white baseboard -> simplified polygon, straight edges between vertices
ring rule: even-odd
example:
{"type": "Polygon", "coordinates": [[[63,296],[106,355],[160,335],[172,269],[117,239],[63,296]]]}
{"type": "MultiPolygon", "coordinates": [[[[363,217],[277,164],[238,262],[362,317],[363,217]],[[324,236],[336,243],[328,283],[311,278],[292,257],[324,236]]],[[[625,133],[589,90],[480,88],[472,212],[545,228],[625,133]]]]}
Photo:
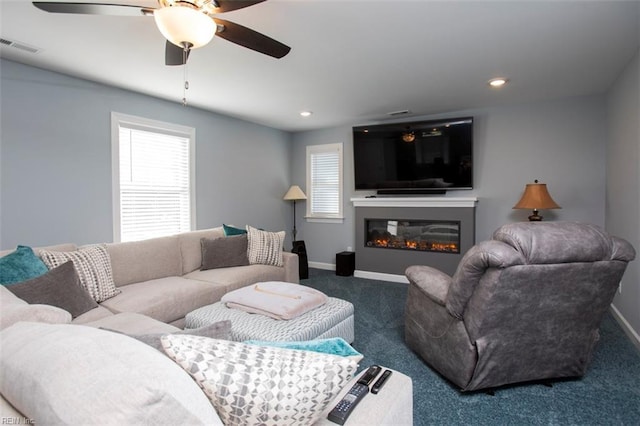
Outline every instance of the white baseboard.
{"type": "Polygon", "coordinates": [[[365,271],[357,270],[354,272],[354,276],[360,278],[370,279],[408,284],[408,279],[404,275],[400,275],[384,273],[365,271]]]}
{"type": "Polygon", "coordinates": [[[316,262],[309,261],[308,263],[309,267],[319,269],[335,271],[336,268],[335,264],[316,262]]]}
{"type": "Polygon", "coordinates": [[[612,303],[611,307],[611,311],[614,317],[621,327],[625,333],[640,352],[640,337],[636,331],[632,327],[616,307],[612,303]]]}
{"type": "MultiPolygon", "coordinates": [[[[383,281],[403,283],[408,284],[407,278],[403,275],[399,275],[366,271],[354,270],[354,277],[368,279],[378,280],[383,281]]],[[[309,267],[319,269],[335,271],[337,266],[334,264],[318,262],[309,261],[308,263],[309,267]]]]}

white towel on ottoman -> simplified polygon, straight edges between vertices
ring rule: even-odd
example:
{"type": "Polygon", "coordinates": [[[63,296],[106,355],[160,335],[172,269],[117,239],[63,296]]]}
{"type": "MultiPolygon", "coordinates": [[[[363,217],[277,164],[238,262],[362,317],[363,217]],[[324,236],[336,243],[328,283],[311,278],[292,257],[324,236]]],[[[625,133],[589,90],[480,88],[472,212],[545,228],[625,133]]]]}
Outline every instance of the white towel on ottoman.
{"type": "Polygon", "coordinates": [[[271,281],[259,283],[229,292],[222,297],[221,301],[228,307],[242,310],[247,312],[261,314],[275,319],[284,320],[292,319],[326,303],[327,297],[324,293],[312,288],[286,282],[271,281]]]}

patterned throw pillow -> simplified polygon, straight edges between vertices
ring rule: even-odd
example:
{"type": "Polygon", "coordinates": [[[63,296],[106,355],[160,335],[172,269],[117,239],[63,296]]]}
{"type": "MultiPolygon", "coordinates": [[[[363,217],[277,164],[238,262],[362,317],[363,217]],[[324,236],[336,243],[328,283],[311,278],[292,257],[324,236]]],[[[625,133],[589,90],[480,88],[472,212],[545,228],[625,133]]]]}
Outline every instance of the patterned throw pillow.
{"type": "Polygon", "coordinates": [[[274,425],[311,425],[319,419],[324,409],[348,382],[357,369],[357,364],[353,359],[308,351],[266,347],[186,335],[166,335],[161,338],[166,353],[189,373],[202,388],[226,425],[249,424],[274,425]]]}
{"type": "Polygon", "coordinates": [[[248,256],[250,264],[261,264],[277,266],[283,266],[283,257],[282,253],[283,249],[285,235],[285,231],[275,232],[269,232],[260,230],[247,225],[248,237],[248,256]]]}
{"type": "Polygon", "coordinates": [[[112,270],[109,255],[104,244],[83,247],[75,251],[66,252],[46,251],[41,251],[40,256],[49,269],[55,268],[68,261],[72,261],[80,280],[80,284],[85,288],[96,302],[102,302],[122,292],[117,289],[113,280],[112,270]]]}

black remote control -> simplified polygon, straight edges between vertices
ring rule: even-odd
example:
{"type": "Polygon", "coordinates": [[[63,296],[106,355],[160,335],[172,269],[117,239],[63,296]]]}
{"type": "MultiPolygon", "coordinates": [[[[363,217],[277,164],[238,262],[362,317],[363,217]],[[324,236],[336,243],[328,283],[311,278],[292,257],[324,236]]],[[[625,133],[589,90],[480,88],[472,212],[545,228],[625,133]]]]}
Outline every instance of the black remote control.
{"type": "Polygon", "coordinates": [[[347,419],[356,406],[369,391],[368,386],[356,382],[351,389],[335,407],[331,411],[328,415],[328,420],[343,426],[347,419]]]}
{"type": "Polygon", "coordinates": [[[382,387],[386,382],[388,378],[392,373],[392,371],[390,370],[385,370],[383,374],[381,376],[374,384],[371,389],[372,394],[377,394],[382,387]]]}
{"type": "Polygon", "coordinates": [[[376,365],[371,365],[367,370],[361,377],[358,381],[357,383],[367,386],[372,382],[382,369],[380,366],[376,365]]]}

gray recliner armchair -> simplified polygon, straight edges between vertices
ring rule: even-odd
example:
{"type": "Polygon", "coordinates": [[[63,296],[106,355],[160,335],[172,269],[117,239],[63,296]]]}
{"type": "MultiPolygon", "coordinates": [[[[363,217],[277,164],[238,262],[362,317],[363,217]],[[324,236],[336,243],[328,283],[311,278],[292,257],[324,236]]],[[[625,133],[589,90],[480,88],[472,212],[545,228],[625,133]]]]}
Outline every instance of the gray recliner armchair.
{"type": "Polygon", "coordinates": [[[628,262],[635,258],[635,251],[627,241],[609,235],[595,225],[573,222],[527,222],[504,225],[493,233],[493,239],[476,244],[463,257],[453,277],[429,266],[412,266],[405,270],[409,283],[405,312],[405,339],[408,346],[422,357],[429,365],[464,391],[492,388],[508,384],[584,375],[599,337],[598,329],[602,319],[613,299],[628,262]]]}

